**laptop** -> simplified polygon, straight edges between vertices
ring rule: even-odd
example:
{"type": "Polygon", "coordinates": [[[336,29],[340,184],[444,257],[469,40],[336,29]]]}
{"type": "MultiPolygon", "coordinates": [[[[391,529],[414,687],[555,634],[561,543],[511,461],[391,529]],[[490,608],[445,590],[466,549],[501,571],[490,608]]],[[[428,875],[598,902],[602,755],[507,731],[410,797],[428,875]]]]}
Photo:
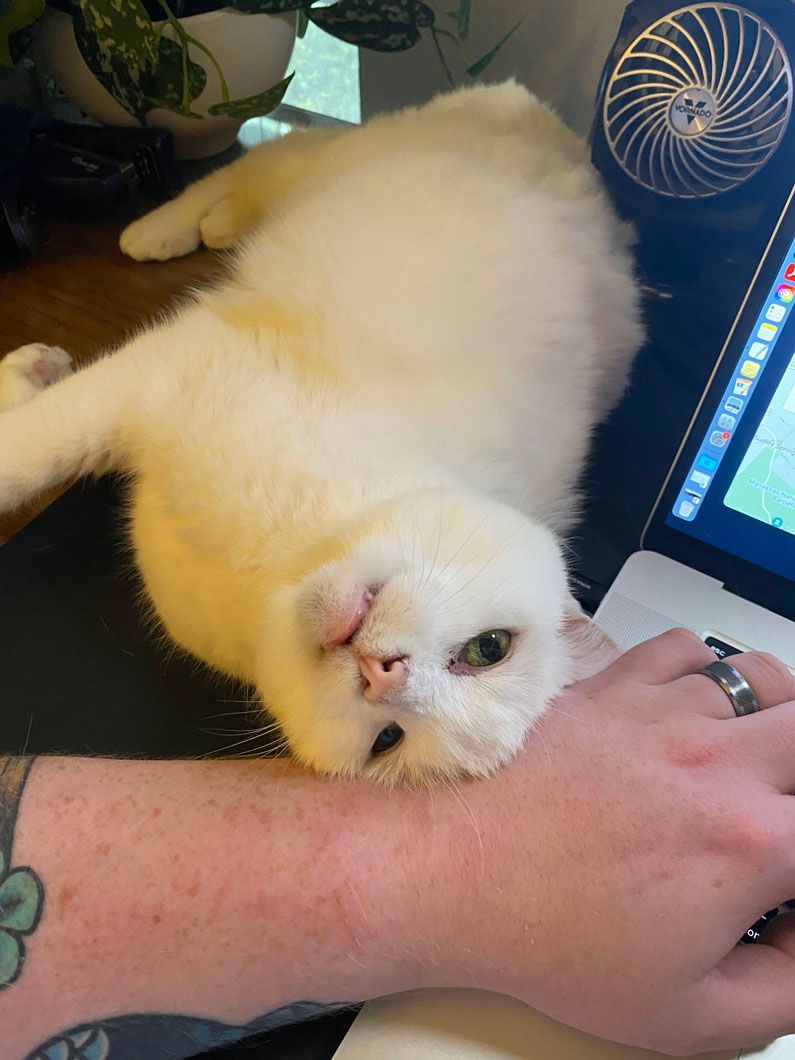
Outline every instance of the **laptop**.
{"type": "Polygon", "coordinates": [[[769,651],[795,669],[795,192],[793,188],[754,276],[644,530],[640,550],[629,557],[599,607],[595,619],[625,649],[678,624],[696,631],[721,659],[748,648],[769,651]]]}
{"type": "MultiPolygon", "coordinates": [[[[753,278],[645,528],[639,550],[629,557],[597,610],[595,619],[625,649],[675,626],[686,626],[700,635],[720,659],[750,648],[772,652],[795,670],[795,190],[794,186],[753,278]]],[[[658,1055],[603,1042],[561,1026],[509,998],[463,991],[420,992],[367,1003],[335,1055],[335,1060],[634,1060],[658,1055]]],[[[724,1060],[795,1060],[795,1036],[788,1036],[759,1051],[726,1051],[709,1055],[724,1060]]],[[[751,941],[764,926],[764,918],[748,930],[751,941]]]]}

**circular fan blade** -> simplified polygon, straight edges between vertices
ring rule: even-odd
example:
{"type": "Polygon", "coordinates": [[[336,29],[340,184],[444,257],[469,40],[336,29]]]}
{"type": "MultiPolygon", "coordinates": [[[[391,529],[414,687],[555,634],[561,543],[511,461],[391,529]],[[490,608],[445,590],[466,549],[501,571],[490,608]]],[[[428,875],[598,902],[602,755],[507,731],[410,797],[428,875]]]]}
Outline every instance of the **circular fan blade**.
{"type": "Polygon", "coordinates": [[[748,10],[731,4],[700,3],[674,10],[642,31],[621,57],[608,82],[603,103],[602,119],[608,145],[619,167],[635,181],[657,193],[678,198],[703,198],[732,190],[754,176],[773,155],[787,130],[793,105],[793,75],[790,61],[778,36],[766,22],[748,10]]]}

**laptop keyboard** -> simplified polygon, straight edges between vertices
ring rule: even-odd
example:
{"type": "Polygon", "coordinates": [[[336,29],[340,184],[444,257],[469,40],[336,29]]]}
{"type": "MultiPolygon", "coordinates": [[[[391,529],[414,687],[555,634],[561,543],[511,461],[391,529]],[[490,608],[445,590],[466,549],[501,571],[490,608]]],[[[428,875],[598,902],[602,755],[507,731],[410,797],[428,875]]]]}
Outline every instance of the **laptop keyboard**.
{"type": "MultiPolygon", "coordinates": [[[[724,635],[715,632],[711,630],[708,630],[702,634],[702,639],[712,650],[719,660],[739,653],[754,651],[752,647],[728,640],[724,635]]],[[[795,667],[790,656],[789,660],[783,660],[793,674],[795,674],[795,667]]]]}
{"type": "Polygon", "coordinates": [[[743,649],[710,634],[705,634],[703,638],[706,645],[712,649],[719,660],[733,655],[742,653],[743,649]]]}

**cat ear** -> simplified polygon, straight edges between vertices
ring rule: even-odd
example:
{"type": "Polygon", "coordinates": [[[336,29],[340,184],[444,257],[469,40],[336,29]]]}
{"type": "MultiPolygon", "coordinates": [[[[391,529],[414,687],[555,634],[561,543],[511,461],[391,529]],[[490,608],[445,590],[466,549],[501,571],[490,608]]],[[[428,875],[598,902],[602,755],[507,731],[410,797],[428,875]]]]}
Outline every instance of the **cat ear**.
{"type": "Polygon", "coordinates": [[[562,628],[562,633],[567,643],[571,663],[569,684],[585,679],[603,670],[622,654],[621,650],[611,637],[600,628],[582,609],[573,597],[570,597],[565,610],[562,628]]]}

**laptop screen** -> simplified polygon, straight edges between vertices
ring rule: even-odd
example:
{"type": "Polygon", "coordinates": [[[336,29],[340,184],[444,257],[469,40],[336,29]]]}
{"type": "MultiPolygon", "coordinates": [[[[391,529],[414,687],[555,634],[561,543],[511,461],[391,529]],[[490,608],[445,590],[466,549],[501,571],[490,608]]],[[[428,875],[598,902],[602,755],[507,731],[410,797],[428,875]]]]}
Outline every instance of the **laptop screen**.
{"type": "Polygon", "coordinates": [[[791,200],[757,273],[661,499],[657,514],[666,526],[716,550],[795,582],[795,201],[791,200]]]}

